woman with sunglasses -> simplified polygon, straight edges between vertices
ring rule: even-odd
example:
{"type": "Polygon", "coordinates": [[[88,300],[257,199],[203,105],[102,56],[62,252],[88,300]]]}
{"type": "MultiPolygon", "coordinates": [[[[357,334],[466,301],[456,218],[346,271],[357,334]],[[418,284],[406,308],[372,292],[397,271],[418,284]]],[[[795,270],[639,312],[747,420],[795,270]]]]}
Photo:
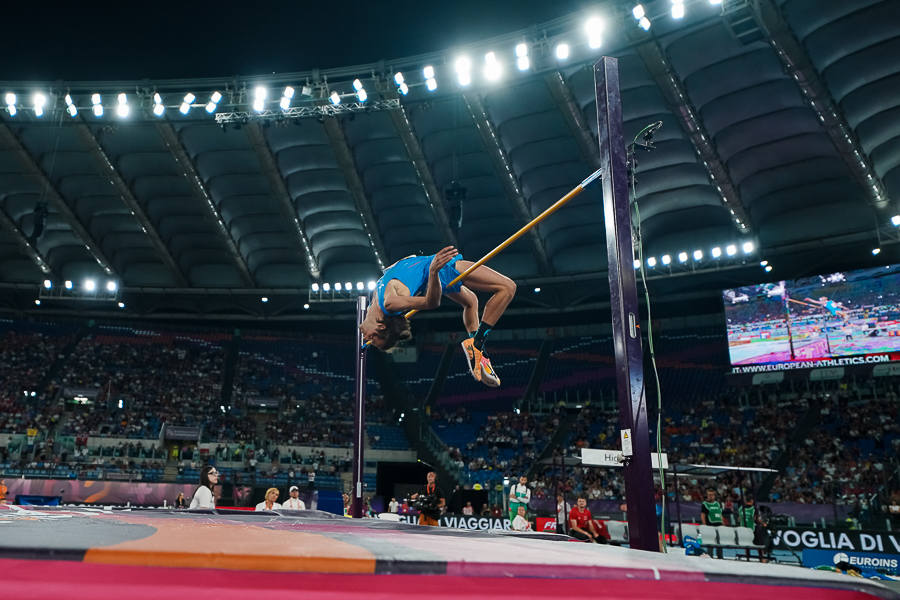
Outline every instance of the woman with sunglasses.
{"type": "Polygon", "coordinates": [[[198,508],[205,509],[215,509],[215,498],[213,489],[219,480],[219,474],[214,466],[207,465],[202,468],[200,475],[200,484],[194,494],[190,505],[190,509],[194,509],[198,508]]]}

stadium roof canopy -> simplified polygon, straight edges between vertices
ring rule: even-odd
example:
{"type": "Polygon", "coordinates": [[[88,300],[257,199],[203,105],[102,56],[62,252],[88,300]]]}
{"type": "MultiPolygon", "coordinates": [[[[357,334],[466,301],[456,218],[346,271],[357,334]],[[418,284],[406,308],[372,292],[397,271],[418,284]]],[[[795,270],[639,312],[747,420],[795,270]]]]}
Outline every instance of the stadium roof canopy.
{"type": "MultiPolygon", "coordinates": [[[[896,261],[896,229],[891,223],[900,195],[900,5],[894,0],[728,0],[715,7],[705,0],[684,0],[685,17],[673,19],[670,0],[643,2],[649,32],[642,29],[629,1],[598,4],[600,46],[592,49],[584,14],[573,15],[456,50],[329,70],[229,79],[93,82],[0,82],[0,285],[21,291],[7,294],[7,308],[28,306],[43,281],[115,280],[129,298],[152,297],[154,310],[190,310],[213,294],[225,299],[217,310],[256,305],[261,295],[304,297],[312,284],[375,280],[383,267],[411,253],[430,253],[451,242],[468,258],[478,258],[592,172],[598,164],[592,63],[603,53],[619,57],[627,139],[659,120],[653,151],[637,148],[637,189],[645,260],[654,259],[652,288],[674,298],[734,285],[896,261]],[[463,54],[470,60],[471,84],[459,84],[466,65],[456,61],[463,54]],[[422,69],[433,67],[436,90],[430,91],[422,69]],[[261,112],[254,110],[257,86],[266,90],[261,112]],[[287,85],[294,90],[285,113],[279,105],[287,85]],[[402,95],[394,78],[399,70],[409,91],[402,95]],[[367,96],[362,103],[353,84],[357,78],[367,96]],[[214,91],[222,97],[206,110],[214,91]]],[[[492,266],[526,285],[518,303],[561,307],[605,298],[606,249],[599,187],[594,187],[498,257],[492,266]]],[[[286,303],[284,310],[298,312],[303,301],[286,303]]]]}

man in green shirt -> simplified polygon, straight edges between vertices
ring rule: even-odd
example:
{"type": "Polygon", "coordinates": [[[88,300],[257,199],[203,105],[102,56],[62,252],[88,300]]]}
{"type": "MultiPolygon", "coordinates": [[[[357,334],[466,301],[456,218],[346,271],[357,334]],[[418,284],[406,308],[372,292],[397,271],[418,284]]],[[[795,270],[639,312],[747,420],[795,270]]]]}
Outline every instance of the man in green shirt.
{"type": "Polygon", "coordinates": [[[722,504],[717,500],[716,491],[712,488],[708,488],[706,492],[707,497],[701,506],[701,520],[703,525],[720,526],[724,524],[723,511],[722,504]]]}
{"type": "Polygon", "coordinates": [[[531,491],[528,485],[527,477],[523,475],[519,479],[518,484],[511,485],[509,496],[509,511],[510,521],[514,520],[519,506],[524,506],[527,512],[531,497],[531,491]]]}
{"type": "Polygon", "coordinates": [[[754,530],[756,526],[756,508],[754,498],[750,495],[745,496],[745,504],[737,512],[738,527],[739,526],[745,527],[754,530]]]}

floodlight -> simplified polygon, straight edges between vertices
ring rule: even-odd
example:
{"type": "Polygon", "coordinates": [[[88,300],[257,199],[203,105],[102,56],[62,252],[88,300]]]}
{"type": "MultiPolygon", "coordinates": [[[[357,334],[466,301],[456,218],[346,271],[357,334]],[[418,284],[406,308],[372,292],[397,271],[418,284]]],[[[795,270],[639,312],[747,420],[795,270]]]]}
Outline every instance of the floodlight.
{"type": "Polygon", "coordinates": [[[254,90],[254,100],[252,105],[253,109],[257,112],[262,112],[265,108],[265,102],[267,95],[267,89],[261,86],[257,86],[254,90]]]}
{"type": "Polygon", "coordinates": [[[304,303],[303,308],[305,310],[309,310],[310,306],[308,303],[304,303]]]}
{"type": "Polygon", "coordinates": [[[672,261],[672,257],[668,254],[664,254],[663,256],[662,254],[661,260],[662,264],[666,266],[670,265],[672,261]]]}
{"type": "Polygon", "coordinates": [[[35,299],[34,302],[35,305],[40,306],[41,304],[41,300],[39,299],[35,299]]]}
{"type": "Polygon", "coordinates": [[[74,103],[70,95],[66,94],[65,98],[64,98],[67,109],[68,114],[72,117],[77,116],[77,108],[74,103]]]}
{"type": "Polygon", "coordinates": [[[16,106],[16,94],[10,92],[5,95],[5,100],[7,107],[8,112],[11,116],[15,116],[17,111],[16,106]]]}
{"type": "Polygon", "coordinates": [[[640,268],[641,264],[640,260],[636,259],[634,259],[633,264],[634,269],[636,270],[640,268]]]}
{"type": "Polygon", "coordinates": [[[521,71],[527,71],[530,67],[530,60],[528,54],[528,45],[525,43],[520,43],[516,45],[515,50],[517,68],[521,71]]]}
{"type": "Polygon", "coordinates": [[[44,109],[47,100],[46,96],[42,93],[37,93],[33,94],[32,101],[34,112],[36,117],[42,117],[44,113],[44,109]]]}
{"type": "Polygon", "coordinates": [[[398,87],[398,91],[403,95],[407,95],[409,90],[407,84],[403,83],[398,87]]]}
{"type": "Polygon", "coordinates": [[[633,17],[637,20],[639,20],[645,17],[645,10],[642,4],[637,4],[632,10],[633,17]]]}
{"type": "Polygon", "coordinates": [[[722,4],[722,0],[709,0],[709,3],[712,5],[720,5],[722,4]]]}
{"type": "Polygon", "coordinates": [[[111,280],[107,281],[106,286],[107,291],[111,292],[115,292],[117,289],[117,284],[114,280],[111,280]]]}
{"type": "Polygon", "coordinates": [[[536,294],[541,292],[541,288],[539,287],[535,287],[534,289],[534,293],[536,293],[536,294]]]}
{"type": "Polygon", "coordinates": [[[502,68],[496,57],[495,53],[492,51],[485,54],[485,58],[484,75],[487,80],[492,81],[497,81],[500,77],[502,73],[502,68]]]}
{"type": "Polygon", "coordinates": [[[218,104],[222,98],[222,94],[218,91],[214,91],[211,95],[209,100],[205,108],[208,113],[213,113],[217,108],[218,104]]]}
{"type": "Polygon", "coordinates": [[[760,266],[763,267],[767,266],[769,264],[768,260],[764,260],[760,262],[760,266]]]}
{"type": "Polygon", "coordinates": [[[342,284],[339,282],[338,282],[334,284],[334,289],[339,292],[342,291],[342,284]]]}
{"type": "Polygon", "coordinates": [[[103,115],[102,99],[100,93],[94,93],[91,97],[91,101],[93,106],[92,110],[95,117],[99,117],[103,115]]]}
{"type": "Polygon", "coordinates": [[[436,79],[432,78],[426,80],[426,87],[428,91],[435,91],[437,88],[437,84],[436,79]]]}
{"type": "Polygon", "coordinates": [[[352,85],[354,89],[354,90],[359,91],[363,89],[363,85],[360,79],[359,80],[358,78],[353,80],[352,85]]]}
{"type": "Polygon", "coordinates": [[[588,44],[591,49],[599,48],[602,44],[602,34],[604,27],[604,23],[599,17],[592,17],[586,22],[585,27],[588,38],[588,44]]]}
{"type": "Polygon", "coordinates": [[[372,280],[371,280],[367,282],[367,289],[370,291],[374,290],[376,286],[376,282],[372,280]]]}
{"type": "Polygon", "coordinates": [[[311,286],[311,290],[314,292],[318,292],[320,288],[319,284],[314,282],[311,286]]]}
{"type": "Polygon", "coordinates": [[[871,250],[871,252],[873,256],[877,256],[881,251],[881,249],[877,247],[871,250]]]}
{"type": "Polygon", "coordinates": [[[397,86],[401,85],[405,81],[402,72],[396,72],[394,76],[394,80],[397,86]]]}
{"type": "Polygon", "coordinates": [[[699,261],[703,258],[703,251],[699,249],[698,249],[693,252],[693,256],[694,260],[699,261]]]}
{"type": "Polygon", "coordinates": [[[120,93],[117,98],[117,102],[116,113],[119,117],[123,118],[128,116],[129,112],[129,107],[127,101],[127,95],[124,93],[120,93]]]}
{"type": "Polygon", "coordinates": [[[683,18],[685,14],[685,10],[683,0],[672,0],[672,4],[671,13],[673,19],[679,19],[683,18]]]}
{"type": "Polygon", "coordinates": [[[429,65],[423,68],[423,76],[427,79],[431,79],[435,78],[435,72],[433,66],[429,65]]]}
{"type": "Polygon", "coordinates": [[[196,98],[193,93],[187,93],[184,97],[182,103],[179,108],[179,110],[183,115],[187,115],[190,109],[192,104],[196,98]]]}
{"type": "Polygon", "coordinates": [[[65,289],[70,290],[73,288],[73,284],[71,280],[65,280],[64,285],[65,289]]]}
{"type": "Polygon", "coordinates": [[[46,278],[43,282],[43,287],[46,289],[50,289],[52,288],[52,284],[51,280],[47,279],[46,278]]]}
{"type": "Polygon", "coordinates": [[[322,288],[324,292],[326,292],[330,291],[330,284],[326,282],[322,284],[322,288]]]}
{"type": "Polygon", "coordinates": [[[434,92],[437,88],[437,82],[435,78],[435,72],[433,66],[428,65],[423,68],[423,75],[425,78],[426,87],[429,92],[434,92]]]}
{"type": "Polygon", "coordinates": [[[92,292],[96,290],[96,281],[93,279],[86,279],[83,283],[83,287],[86,291],[91,292],[92,292]]]}
{"type": "Polygon", "coordinates": [[[646,17],[642,17],[639,21],[639,25],[643,30],[647,31],[651,28],[651,24],[650,20],[646,17]]]}
{"type": "Polygon", "coordinates": [[[647,265],[651,268],[655,267],[657,263],[657,259],[656,258],[651,256],[647,260],[647,265]]]}
{"type": "Polygon", "coordinates": [[[459,85],[466,86],[471,83],[471,62],[469,58],[465,56],[458,57],[454,63],[459,85]]]}
{"type": "Polygon", "coordinates": [[[337,105],[341,103],[341,98],[337,91],[332,91],[329,97],[330,100],[333,105],[337,105]]]}
{"type": "Polygon", "coordinates": [[[753,252],[755,248],[755,244],[751,241],[747,241],[742,244],[742,249],[745,254],[748,254],[753,252]]]}
{"type": "Polygon", "coordinates": [[[722,250],[719,246],[712,248],[711,253],[712,257],[715,258],[720,258],[722,254],[722,250]]]}
{"type": "Polygon", "coordinates": [[[162,116],[165,110],[165,107],[162,102],[162,99],[159,93],[154,93],[153,102],[154,100],[153,114],[158,117],[162,116]]]}
{"type": "Polygon", "coordinates": [[[351,282],[345,282],[344,286],[346,291],[351,292],[353,288],[351,282]]]}
{"type": "Polygon", "coordinates": [[[736,245],[732,244],[729,244],[726,248],[726,254],[729,256],[733,256],[737,253],[737,249],[736,245]]]}
{"type": "Polygon", "coordinates": [[[365,102],[366,102],[368,97],[366,91],[363,87],[363,89],[358,90],[356,95],[360,103],[365,102]]]}
{"type": "Polygon", "coordinates": [[[683,251],[680,251],[678,255],[678,259],[680,263],[684,263],[688,260],[688,256],[687,252],[683,251]]]}
{"type": "Polygon", "coordinates": [[[891,223],[895,226],[900,226],[900,215],[895,215],[891,217],[891,223]]]}
{"type": "Polygon", "coordinates": [[[556,46],[555,52],[557,59],[562,60],[566,60],[569,56],[569,45],[566,43],[561,43],[556,46]]]}
{"type": "Polygon", "coordinates": [[[767,273],[772,271],[773,269],[774,268],[770,265],[766,265],[764,270],[767,272],[767,273]]]}
{"type": "Polygon", "coordinates": [[[261,302],[263,303],[267,303],[269,300],[269,298],[265,296],[262,296],[260,299],[261,302]]]}
{"type": "Polygon", "coordinates": [[[357,291],[362,291],[364,290],[364,286],[363,282],[360,281],[356,283],[356,287],[357,291]]]}

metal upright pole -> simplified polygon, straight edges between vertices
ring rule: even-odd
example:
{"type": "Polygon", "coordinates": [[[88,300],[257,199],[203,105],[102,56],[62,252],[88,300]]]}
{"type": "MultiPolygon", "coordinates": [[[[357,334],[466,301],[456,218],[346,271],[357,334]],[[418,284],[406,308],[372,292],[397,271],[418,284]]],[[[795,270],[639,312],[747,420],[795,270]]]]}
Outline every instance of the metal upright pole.
{"type": "Polygon", "coordinates": [[[620,424],[631,443],[632,453],[624,467],[630,546],[636,549],[660,552],[655,514],[654,490],[651,467],[649,435],[643,372],[643,360],[637,292],[633,266],[632,224],[618,65],[617,58],[603,57],[594,65],[601,164],[604,214],[608,259],[608,267],[620,424]]]}
{"type": "Polygon", "coordinates": [[[365,341],[360,327],[366,317],[367,299],[366,295],[360,295],[357,300],[356,341],[354,349],[355,353],[355,385],[354,442],[355,448],[353,466],[353,489],[351,495],[351,508],[350,513],[353,518],[361,518],[363,514],[363,480],[365,437],[366,364],[366,356],[365,341]]]}

